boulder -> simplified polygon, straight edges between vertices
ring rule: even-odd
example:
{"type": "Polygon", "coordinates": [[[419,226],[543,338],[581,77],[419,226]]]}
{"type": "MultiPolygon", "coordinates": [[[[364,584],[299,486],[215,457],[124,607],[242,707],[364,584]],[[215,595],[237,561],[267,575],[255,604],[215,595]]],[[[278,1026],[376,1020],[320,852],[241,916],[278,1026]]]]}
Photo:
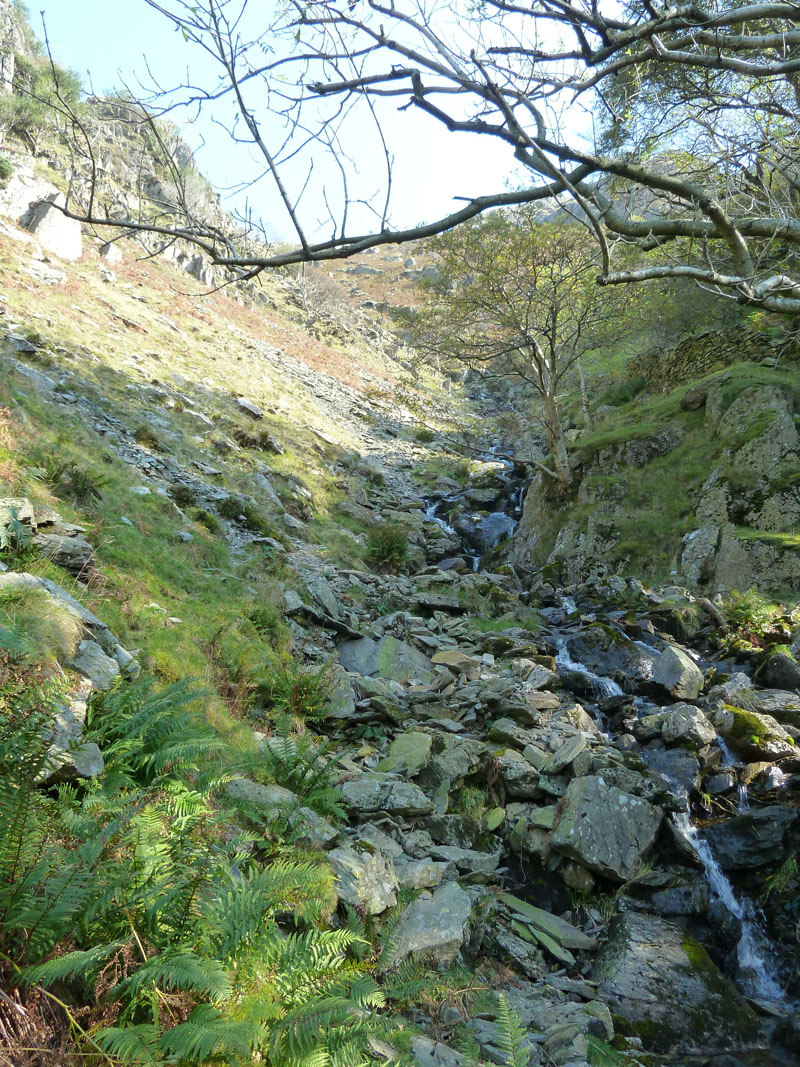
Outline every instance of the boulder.
{"type": "Polygon", "coordinates": [[[397,901],[396,894],[399,884],[391,859],[379,851],[369,851],[353,847],[339,847],[327,854],[334,871],[337,892],[341,900],[355,908],[361,915],[376,915],[395,905],[397,901]]]}
{"type": "Polygon", "coordinates": [[[661,734],[666,744],[686,744],[696,749],[712,743],[716,738],[716,730],[712,724],[698,708],[684,703],[678,703],[666,709],[662,717],[661,734]]]}
{"type": "Polygon", "coordinates": [[[607,784],[600,776],[589,776],[573,780],[567,789],[563,805],[550,842],[552,849],[577,861],[596,873],[617,882],[627,881],[634,875],[642,859],[653,844],[663,819],[663,812],[645,800],[607,784]]]}
{"type": "Polygon", "coordinates": [[[236,404],[240,411],[244,412],[252,418],[257,419],[263,418],[264,414],[263,409],[251,401],[243,397],[237,397],[236,404]]]}
{"type": "Polygon", "coordinates": [[[378,642],[366,637],[345,642],[339,648],[339,662],[347,671],[369,677],[375,675],[383,679],[401,682],[407,682],[413,679],[425,683],[433,681],[435,674],[431,660],[421,652],[390,634],[385,636],[378,642]]]}
{"type": "Polygon", "coordinates": [[[52,533],[38,533],[33,539],[33,543],[40,551],[42,555],[75,576],[79,576],[92,568],[94,558],[94,550],[90,543],[82,536],[68,536],[52,533]]]}
{"type": "Polygon", "coordinates": [[[389,949],[379,965],[379,971],[386,972],[398,966],[402,961],[410,956],[428,960],[440,966],[445,966],[453,961],[465,942],[472,905],[470,895],[455,883],[449,883],[415,901],[407,907],[393,933],[389,949]]]}
{"type": "Polygon", "coordinates": [[[797,751],[793,736],[770,715],[748,711],[729,704],[709,712],[709,716],[718,731],[735,752],[750,760],[764,760],[773,761],[786,757],[796,755],[797,751]]]}
{"type": "Polygon", "coordinates": [[[401,770],[409,777],[413,778],[426,766],[429,760],[433,738],[431,734],[412,730],[398,735],[391,744],[388,755],[379,766],[381,771],[401,770]]]}
{"type": "Polygon", "coordinates": [[[506,751],[497,756],[495,761],[507,795],[514,798],[525,798],[534,799],[541,796],[541,790],[539,786],[539,771],[524,757],[513,751],[506,751]]]}
{"type": "Polygon", "coordinates": [[[456,674],[465,673],[480,667],[480,660],[473,656],[468,655],[456,649],[446,649],[435,653],[431,658],[433,663],[439,665],[443,665],[447,667],[456,674]]]}
{"type": "Polygon", "coordinates": [[[784,805],[774,805],[769,807],[746,812],[719,823],[706,827],[704,835],[723,870],[752,869],[783,861],[797,842],[792,841],[798,825],[798,809],[784,805]]]}
{"type": "Polygon", "coordinates": [[[66,217],[60,209],[65,207],[66,201],[62,194],[51,194],[44,199],[33,203],[20,219],[20,225],[34,234],[42,247],[62,259],[73,261],[80,259],[83,253],[81,227],[78,221],[66,217]]]}
{"type": "Polygon", "coordinates": [[[617,916],[611,924],[607,943],[597,957],[591,975],[599,984],[598,993],[614,1012],[626,1019],[628,1029],[641,1039],[646,1051],[672,1055],[701,1052],[705,1055],[746,1047],[759,1030],[752,1011],[731,982],[721,974],[705,950],[680,927],[661,918],[635,912],[625,912],[617,916]]]}
{"type": "Polygon", "coordinates": [[[339,832],[326,820],[316,812],[309,808],[301,805],[300,798],[292,791],[276,784],[262,784],[243,777],[237,777],[230,781],[226,787],[226,791],[231,797],[262,808],[269,817],[276,818],[285,817],[292,834],[292,840],[299,844],[318,849],[328,847],[338,838],[339,832]]]}
{"type": "Polygon", "coordinates": [[[433,802],[414,784],[380,773],[374,773],[343,783],[340,788],[346,803],[357,815],[371,814],[379,811],[399,815],[426,815],[431,813],[434,807],[433,802]]]}
{"type": "Polygon", "coordinates": [[[104,690],[110,688],[121,674],[118,662],[106,654],[97,642],[90,640],[84,640],[79,643],[78,649],[70,664],[73,668],[90,680],[92,687],[96,690],[104,690]]]}
{"type": "Polygon", "coordinates": [[[653,667],[652,681],[674,698],[692,700],[697,698],[703,687],[704,677],[701,670],[686,652],[674,645],[670,645],[658,656],[653,667]]]}
{"type": "Polygon", "coordinates": [[[758,679],[761,684],[781,690],[800,690],[800,667],[794,657],[784,652],[777,652],[767,658],[758,673],[758,679]]]}

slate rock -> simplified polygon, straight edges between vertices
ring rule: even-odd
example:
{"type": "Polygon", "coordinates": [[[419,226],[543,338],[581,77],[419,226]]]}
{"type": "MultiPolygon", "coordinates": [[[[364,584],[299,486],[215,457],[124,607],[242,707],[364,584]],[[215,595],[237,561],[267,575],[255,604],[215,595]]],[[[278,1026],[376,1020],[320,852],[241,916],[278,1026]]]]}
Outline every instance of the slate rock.
{"type": "Polygon", "coordinates": [[[449,883],[413,902],[407,907],[394,931],[393,940],[394,948],[379,965],[379,971],[384,972],[394,969],[405,959],[411,956],[429,960],[440,966],[445,966],[453,961],[465,942],[472,904],[469,894],[455,883],[449,883]]]}
{"type": "Polygon", "coordinates": [[[653,667],[652,682],[664,689],[671,697],[686,700],[696,699],[703,688],[704,678],[702,671],[686,652],[674,645],[669,645],[657,658],[653,667]]]}
{"type": "Polygon", "coordinates": [[[793,846],[793,830],[798,830],[798,810],[787,805],[773,805],[737,815],[723,822],[707,826],[703,832],[723,870],[752,869],[783,861],[788,855],[793,846]]]}
{"type": "Polygon", "coordinates": [[[661,918],[634,912],[625,912],[617,916],[610,926],[607,943],[596,959],[590,976],[599,983],[598,994],[611,1010],[625,1019],[631,1031],[641,1037],[646,1051],[670,1055],[717,1052],[746,1047],[759,1030],[754,1014],[733,984],[721,974],[705,950],[680,927],[661,918]]]}
{"type": "Polygon", "coordinates": [[[346,803],[357,814],[368,814],[384,811],[390,814],[407,815],[426,815],[431,813],[434,807],[433,803],[416,785],[378,772],[344,782],[340,787],[346,803]]]}
{"type": "Polygon", "coordinates": [[[683,703],[678,703],[666,709],[662,714],[661,734],[666,744],[687,744],[695,748],[701,748],[716,740],[716,730],[713,725],[699,709],[691,705],[683,703]]]}
{"type": "Polygon", "coordinates": [[[365,676],[377,676],[382,679],[407,682],[413,679],[426,683],[433,681],[436,675],[431,660],[421,652],[388,633],[377,642],[367,637],[345,642],[339,647],[339,662],[347,671],[365,676]]]}
{"type": "Polygon", "coordinates": [[[120,667],[116,660],[107,655],[96,641],[84,640],[79,643],[78,649],[71,661],[70,666],[89,679],[95,690],[105,690],[110,688],[120,675],[120,667]]]}
{"type": "Polygon", "coordinates": [[[663,812],[645,800],[606,784],[601,776],[590,776],[572,780],[567,789],[563,807],[551,838],[552,849],[579,862],[591,870],[611,880],[621,882],[629,880],[654,842],[663,819],[663,812]]]}
{"type": "Polygon", "coordinates": [[[414,777],[428,764],[433,739],[432,734],[410,730],[400,734],[395,738],[390,746],[388,755],[379,766],[379,770],[401,770],[410,778],[414,777]]]}
{"type": "Polygon", "coordinates": [[[350,905],[363,915],[374,915],[382,913],[397,902],[396,891],[399,886],[397,876],[391,859],[379,851],[369,851],[353,847],[344,846],[332,850],[327,856],[334,870],[337,892],[341,900],[350,905]]]}

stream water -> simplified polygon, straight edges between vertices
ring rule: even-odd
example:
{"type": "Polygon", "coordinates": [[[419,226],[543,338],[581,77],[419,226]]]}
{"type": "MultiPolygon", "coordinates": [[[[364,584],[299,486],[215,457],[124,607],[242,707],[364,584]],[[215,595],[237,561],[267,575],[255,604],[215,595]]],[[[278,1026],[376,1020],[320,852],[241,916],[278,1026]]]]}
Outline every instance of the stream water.
{"type": "MultiPolygon", "coordinates": [[[[773,1004],[784,999],[784,992],[778,980],[767,937],[759,930],[755,910],[750,902],[738,899],[731,884],[714,856],[710,846],[690,820],[690,815],[687,811],[673,815],[676,828],[691,847],[702,864],[706,879],[713,894],[739,922],[741,933],[736,950],[738,983],[744,992],[754,1000],[773,1004]]],[[[622,694],[623,690],[614,680],[597,674],[570,656],[565,635],[556,634],[553,641],[557,648],[556,663],[564,671],[582,675],[600,702],[622,694]]],[[[749,798],[746,784],[740,780],[738,810],[741,814],[749,809],[749,798]]],[[[736,759],[722,739],[717,738],[726,764],[735,771],[736,759]]],[[[596,715],[597,725],[608,738],[608,726],[599,711],[596,715]]]]}
{"type": "Polygon", "coordinates": [[[736,896],[732,886],[716,859],[708,843],[691,823],[688,813],[675,813],[674,820],[676,827],[695,852],[703,866],[708,883],[712,892],[741,924],[741,935],[737,946],[738,982],[744,991],[757,1000],[775,1002],[783,999],[784,993],[778,981],[765,937],[757,927],[754,910],[750,902],[742,902],[736,896]]]}

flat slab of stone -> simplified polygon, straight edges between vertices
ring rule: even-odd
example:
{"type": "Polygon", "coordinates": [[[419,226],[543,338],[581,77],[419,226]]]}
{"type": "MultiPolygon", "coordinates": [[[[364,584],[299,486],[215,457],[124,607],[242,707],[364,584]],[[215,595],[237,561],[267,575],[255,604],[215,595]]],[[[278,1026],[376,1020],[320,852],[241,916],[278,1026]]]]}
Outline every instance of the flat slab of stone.
{"type": "Polygon", "coordinates": [[[647,801],[608,784],[599,776],[588,776],[571,781],[565,795],[564,805],[551,838],[552,849],[577,861],[594,872],[617,882],[627,881],[635,874],[642,859],[654,843],[663,819],[663,811],[647,801]]]}
{"type": "Polygon", "coordinates": [[[81,258],[83,252],[81,228],[79,221],[66,217],[60,209],[65,203],[63,194],[58,194],[34,203],[20,219],[20,224],[34,234],[42,247],[62,259],[70,261],[75,261],[81,258]]]}
{"type": "Polygon", "coordinates": [[[73,668],[88,678],[95,690],[104,690],[110,688],[119,676],[120,672],[119,664],[104,652],[98,643],[88,640],[80,641],[78,649],[70,664],[73,668]]]}
{"type": "Polygon", "coordinates": [[[346,803],[356,814],[369,814],[381,811],[391,814],[408,815],[426,815],[431,813],[434,807],[433,802],[414,784],[382,774],[377,773],[342,783],[340,788],[346,803]]]}

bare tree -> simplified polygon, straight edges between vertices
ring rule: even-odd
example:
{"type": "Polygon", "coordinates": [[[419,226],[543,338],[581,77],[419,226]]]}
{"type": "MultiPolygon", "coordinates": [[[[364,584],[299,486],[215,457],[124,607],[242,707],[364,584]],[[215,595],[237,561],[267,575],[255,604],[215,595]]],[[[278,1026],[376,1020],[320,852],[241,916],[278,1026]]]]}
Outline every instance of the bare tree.
{"type": "MultiPolygon", "coordinates": [[[[689,278],[747,305],[800,315],[800,219],[796,216],[800,187],[800,35],[798,3],[709,0],[661,6],[649,0],[485,0],[479,5],[439,0],[287,0],[268,23],[248,0],[145,0],[217,65],[218,78],[201,88],[187,83],[157,97],[163,108],[231,106],[230,135],[258,151],[264,175],[274,183],[297,240],[289,251],[249,250],[194,218],[156,223],[146,219],[113,219],[132,229],[146,227],[195,242],[216,263],[246,273],[277,265],[342,258],[376,245],[412,240],[450,230],[491,208],[532,203],[557,196],[590,224],[601,252],[599,279],[604,285],[668,277],[689,278]],[[425,224],[393,230],[391,219],[392,156],[382,121],[389,109],[430,115],[452,134],[477,134],[500,143],[531,179],[522,188],[468,199],[452,213],[425,224]],[[387,175],[370,224],[365,226],[351,160],[363,157],[369,122],[387,175]],[[329,236],[320,240],[303,216],[304,196],[321,171],[320,154],[328,154],[340,189],[326,188],[329,236]],[[618,262],[620,246],[631,242],[649,254],[648,261],[631,269],[618,262]]],[[[104,225],[110,221],[94,198],[68,208],[77,217],[104,225]]]]}
{"type": "Polygon", "coordinates": [[[528,383],[540,400],[550,465],[537,464],[564,492],[573,482],[558,402],[569,377],[575,378],[576,365],[587,350],[612,342],[625,328],[621,295],[613,298],[594,284],[599,262],[597,248],[586,228],[572,221],[538,221],[530,207],[497,213],[466,224],[434,241],[432,248],[440,272],[431,284],[425,309],[412,320],[416,349],[448,362],[478,368],[485,374],[528,383]]]}

